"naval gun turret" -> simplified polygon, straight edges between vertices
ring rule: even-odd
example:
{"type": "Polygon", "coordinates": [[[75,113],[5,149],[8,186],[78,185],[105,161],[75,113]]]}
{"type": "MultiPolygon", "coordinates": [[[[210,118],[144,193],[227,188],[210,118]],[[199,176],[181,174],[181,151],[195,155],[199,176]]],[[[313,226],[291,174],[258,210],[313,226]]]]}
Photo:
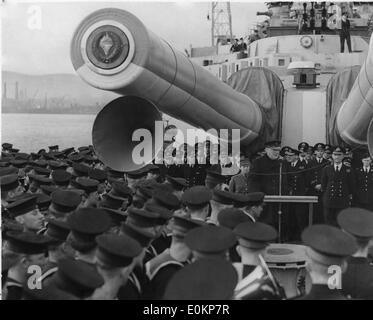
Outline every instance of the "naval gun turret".
{"type": "Polygon", "coordinates": [[[340,109],[337,116],[337,129],[340,136],[346,143],[355,146],[364,145],[368,147],[372,156],[373,154],[373,34],[370,40],[369,49],[366,61],[362,66],[348,97],[343,104],[340,109]]]}
{"type": "Polygon", "coordinates": [[[124,96],[111,102],[97,115],[93,128],[93,144],[99,158],[106,164],[116,170],[130,170],[138,167],[132,162],[131,152],[138,142],[132,141],[132,134],[136,129],[145,128],[154,133],[154,122],[161,119],[160,111],[204,130],[215,129],[240,129],[240,139],[243,146],[248,145],[260,135],[263,124],[261,111],[256,103],[248,97],[236,91],[190,60],[184,54],[173,49],[169,43],[161,39],[145,27],[141,21],[129,12],[117,9],[103,9],[90,14],[78,27],[73,38],[71,48],[71,57],[74,68],[82,79],[96,88],[112,91],[124,96]]]}
{"type": "MultiPolygon", "coordinates": [[[[74,68],[82,79],[96,88],[115,92],[123,96],[107,104],[96,117],[92,132],[93,145],[99,158],[107,165],[117,170],[132,170],[140,167],[132,161],[131,152],[138,142],[132,141],[132,133],[139,128],[145,128],[154,133],[154,122],[161,119],[161,112],[205,130],[214,129],[240,129],[241,147],[248,149],[260,137],[267,124],[262,110],[255,101],[246,95],[240,93],[175,49],[166,41],[161,39],[145,27],[139,19],[127,11],[109,8],[96,11],[81,22],[73,37],[71,47],[71,57],[74,68]]],[[[371,39],[368,57],[357,79],[349,97],[338,114],[338,135],[348,143],[368,146],[373,153],[373,40],[371,39]]]]}

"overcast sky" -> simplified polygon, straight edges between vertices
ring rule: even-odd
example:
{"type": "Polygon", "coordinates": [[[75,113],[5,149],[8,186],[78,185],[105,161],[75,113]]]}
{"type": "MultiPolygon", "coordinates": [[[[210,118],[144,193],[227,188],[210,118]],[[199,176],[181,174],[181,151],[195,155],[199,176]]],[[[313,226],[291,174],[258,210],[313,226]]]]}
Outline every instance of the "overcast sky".
{"type": "MultiPolygon", "coordinates": [[[[209,46],[211,42],[211,21],[207,21],[207,15],[211,8],[210,2],[191,2],[187,0],[175,2],[128,2],[64,3],[17,3],[13,1],[6,1],[2,6],[2,56],[3,70],[34,74],[61,73],[74,73],[70,60],[70,43],[74,30],[82,19],[95,10],[106,7],[114,7],[124,9],[136,15],[150,29],[162,38],[166,39],[176,48],[182,51],[191,44],[195,47],[202,46],[209,46]],[[35,9],[35,5],[40,8],[41,16],[41,30],[37,29],[39,24],[30,18],[40,9],[35,9]],[[30,25],[36,27],[36,29],[31,29],[30,25]]],[[[238,37],[246,35],[248,28],[253,26],[258,21],[264,18],[255,16],[257,11],[265,11],[267,6],[262,2],[232,2],[231,6],[233,25],[233,33],[238,37]]]]}

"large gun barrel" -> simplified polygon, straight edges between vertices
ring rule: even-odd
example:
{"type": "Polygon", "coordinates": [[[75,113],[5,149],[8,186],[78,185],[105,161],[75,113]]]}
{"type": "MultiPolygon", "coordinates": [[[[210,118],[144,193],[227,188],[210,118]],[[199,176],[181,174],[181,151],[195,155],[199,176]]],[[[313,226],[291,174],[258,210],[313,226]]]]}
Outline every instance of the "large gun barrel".
{"type": "Polygon", "coordinates": [[[342,106],[338,113],[337,120],[337,128],[341,138],[347,143],[356,146],[368,146],[368,147],[372,156],[373,154],[373,36],[372,34],[370,41],[367,58],[361,69],[348,97],[342,106]]]}
{"type": "MultiPolygon", "coordinates": [[[[131,145],[131,136],[118,141],[116,136],[126,127],[126,134],[144,125],[143,120],[151,116],[145,111],[141,112],[140,107],[146,110],[157,109],[171,116],[203,129],[240,129],[241,145],[247,145],[257,138],[262,128],[262,114],[257,104],[247,96],[236,91],[190,60],[182,53],[172,48],[170,44],[147,29],[139,19],[127,11],[110,8],[96,11],[83,20],[76,30],[71,43],[71,59],[74,67],[81,78],[93,87],[118,93],[125,96],[133,96],[129,99],[120,98],[109,103],[97,116],[93,130],[93,143],[96,151],[103,162],[117,170],[136,168],[130,161],[121,161],[131,145]],[[139,104],[139,99],[145,100],[139,104]]],[[[151,111],[153,118],[155,113],[151,111]]]]}

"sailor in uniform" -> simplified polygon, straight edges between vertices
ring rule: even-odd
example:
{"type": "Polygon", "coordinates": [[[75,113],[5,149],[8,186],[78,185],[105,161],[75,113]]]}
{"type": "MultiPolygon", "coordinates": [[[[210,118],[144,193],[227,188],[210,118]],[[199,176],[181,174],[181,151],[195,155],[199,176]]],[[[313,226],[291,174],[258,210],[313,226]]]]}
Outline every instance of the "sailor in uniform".
{"type": "Polygon", "coordinates": [[[362,156],[362,166],[355,169],[355,180],[356,186],[355,191],[353,197],[353,206],[364,208],[373,212],[373,169],[371,165],[372,163],[372,157],[367,153],[362,156]]]}
{"type": "Polygon", "coordinates": [[[59,170],[53,170],[51,176],[54,183],[57,186],[61,189],[63,190],[67,189],[69,185],[72,178],[72,174],[62,169],[57,169],[59,170]]]}
{"type": "MultiPolygon", "coordinates": [[[[127,225],[136,227],[143,231],[148,232],[152,234],[154,239],[157,239],[161,234],[164,225],[160,225],[159,220],[161,219],[163,224],[164,221],[159,214],[153,211],[147,210],[145,208],[141,209],[136,208],[132,206],[127,209],[128,216],[125,223],[127,225]]],[[[144,259],[144,263],[152,259],[158,255],[158,253],[151,243],[146,249],[146,251],[144,259]]]]}
{"type": "Polygon", "coordinates": [[[110,217],[105,210],[94,208],[79,208],[67,218],[67,223],[71,231],[70,232],[66,241],[75,251],[75,259],[87,262],[92,265],[95,265],[96,261],[95,253],[97,245],[95,239],[95,237],[109,230],[112,224],[110,217]]]}
{"type": "MultiPolygon", "coordinates": [[[[33,194],[38,193],[42,192],[41,191],[40,187],[43,185],[50,185],[53,183],[52,179],[49,178],[42,175],[37,174],[33,174],[29,173],[28,176],[30,183],[29,188],[27,192],[33,194]]],[[[40,169],[47,170],[49,169],[40,168],[36,167],[35,169],[39,170],[40,169]]]]}
{"type": "Polygon", "coordinates": [[[149,285],[145,294],[147,299],[160,299],[163,297],[165,289],[169,281],[174,274],[188,264],[191,254],[191,249],[185,244],[185,235],[191,230],[201,226],[203,222],[186,217],[174,215],[171,226],[172,232],[172,239],[170,248],[166,250],[145,264],[146,271],[149,281],[149,285]]]}
{"type": "Polygon", "coordinates": [[[265,206],[264,201],[265,194],[262,192],[253,192],[248,194],[235,194],[233,201],[235,208],[239,208],[252,222],[257,222],[260,218],[262,213],[265,206]]]}
{"type": "Polygon", "coordinates": [[[139,256],[143,251],[143,249],[139,243],[134,239],[123,234],[122,235],[112,234],[104,234],[96,237],[97,246],[96,257],[98,273],[104,278],[104,284],[96,290],[91,299],[104,300],[112,300],[117,299],[117,295],[120,288],[122,286],[126,283],[136,263],[135,258],[139,256]]]}
{"type": "Polygon", "coordinates": [[[226,208],[219,212],[218,217],[218,225],[224,227],[228,228],[232,230],[239,224],[245,222],[254,222],[251,217],[250,217],[244,213],[242,209],[234,208],[226,208]]]}
{"type": "MultiPolygon", "coordinates": [[[[74,178],[81,177],[88,177],[88,172],[89,172],[91,168],[90,167],[79,162],[74,162],[71,167],[72,168],[72,172],[71,173],[74,178]]],[[[83,160],[83,157],[82,158],[83,160]]]]}
{"type": "Polygon", "coordinates": [[[59,260],[68,256],[64,250],[64,244],[68,236],[70,229],[67,222],[55,219],[49,218],[47,221],[47,227],[44,236],[51,240],[48,246],[48,252],[47,263],[43,266],[42,275],[40,278],[40,282],[41,282],[43,286],[47,284],[50,278],[58,270],[57,265],[59,260]]]}
{"type": "Polygon", "coordinates": [[[50,205],[51,201],[51,197],[42,193],[38,193],[37,196],[36,201],[37,207],[42,215],[45,217],[48,215],[48,209],[50,205]]]}
{"type": "Polygon", "coordinates": [[[186,266],[177,272],[167,285],[163,299],[166,300],[232,300],[234,295],[234,289],[237,283],[237,274],[231,263],[222,259],[202,259],[186,266]]]}
{"type": "Polygon", "coordinates": [[[308,191],[308,195],[313,196],[318,196],[318,203],[314,205],[314,223],[324,223],[322,203],[321,180],[322,171],[323,167],[330,163],[323,157],[325,146],[323,143],[318,143],[314,145],[315,153],[315,158],[309,162],[310,174],[310,183],[308,191]]]}
{"type": "MultiPolygon", "coordinates": [[[[281,190],[281,194],[286,194],[287,182],[287,178],[282,169],[283,163],[281,159],[279,159],[280,149],[280,141],[277,140],[273,141],[265,142],[265,155],[254,160],[252,169],[253,179],[254,179],[259,191],[263,192],[267,195],[279,195],[281,190]],[[279,185],[281,180],[281,186],[279,185]]],[[[263,221],[271,225],[276,226],[278,217],[277,213],[279,208],[277,204],[268,204],[265,209],[262,217],[263,221]]]]}
{"type": "Polygon", "coordinates": [[[158,182],[162,182],[164,178],[165,177],[161,176],[161,172],[160,167],[152,163],[147,165],[142,169],[147,173],[146,180],[153,180],[158,182]]]}
{"type": "Polygon", "coordinates": [[[211,213],[207,221],[207,223],[215,225],[217,224],[217,218],[220,211],[227,208],[233,208],[233,202],[235,198],[236,194],[232,192],[229,192],[228,189],[225,189],[225,185],[218,185],[213,189],[212,193],[212,197],[210,201],[211,209],[211,213]]]}
{"type": "Polygon", "coordinates": [[[49,160],[48,163],[48,168],[51,170],[55,170],[59,169],[66,170],[68,169],[69,165],[67,161],[66,155],[65,155],[64,151],[59,151],[54,155],[54,159],[49,160]]]}
{"type": "Polygon", "coordinates": [[[306,228],[302,234],[302,241],[309,248],[306,248],[307,259],[306,268],[310,276],[312,283],[311,290],[305,296],[298,298],[302,300],[345,300],[346,298],[340,288],[343,288],[342,275],[346,270],[347,266],[346,259],[357,251],[357,245],[355,239],[350,235],[335,227],[328,225],[314,225],[306,228]],[[334,276],[334,281],[331,277],[330,269],[331,265],[335,271],[334,276]],[[332,287],[329,285],[332,281],[332,287]]]}
{"type": "Polygon", "coordinates": [[[2,143],[2,152],[5,153],[10,153],[10,151],[13,147],[13,144],[7,143],[2,143]]]}
{"type": "MultiPolygon", "coordinates": [[[[308,162],[305,158],[305,152],[309,146],[304,142],[298,146],[299,151],[289,148],[285,153],[290,161],[285,163],[284,170],[287,175],[288,188],[287,193],[291,196],[302,196],[307,194],[309,183],[309,177],[308,162]]],[[[302,231],[307,225],[307,205],[300,203],[291,203],[287,205],[288,210],[287,215],[287,225],[288,229],[285,233],[288,241],[296,241],[300,239],[300,235],[302,231]]]]}
{"type": "MultiPolygon", "coordinates": [[[[96,290],[104,285],[105,282],[103,278],[97,270],[96,266],[89,263],[71,258],[63,258],[58,263],[58,270],[52,278],[50,284],[50,285],[55,287],[62,291],[74,296],[75,298],[83,300],[91,300],[96,290]]],[[[100,298],[103,299],[102,295],[100,298]]]]}
{"type": "Polygon", "coordinates": [[[165,164],[161,166],[160,166],[162,170],[163,175],[161,176],[165,177],[166,175],[169,176],[176,178],[185,178],[187,173],[186,154],[187,151],[184,149],[188,147],[184,145],[180,145],[172,154],[172,158],[171,156],[170,159],[165,158],[165,164]]]}
{"type": "Polygon", "coordinates": [[[347,259],[348,265],[347,269],[342,278],[342,291],[347,296],[355,299],[373,299],[373,268],[368,259],[368,249],[372,246],[373,232],[373,212],[359,208],[346,208],[337,217],[338,223],[343,230],[354,237],[357,243],[358,249],[352,256],[347,259]]]}
{"type": "Polygon", "coordinates": [[[334,148],[332,156],[334,163],[323,168],[321,181],[323,196],[324,217],[327,224],[336,225],[336,219],[339,211],[350,206],[350,198],[354,191],[354,180],[353,173],[350,168],[345,167],[342,163],[344,152],[343,148],[338,146],[334,148]]]}
{"type": "Polygon", "coordinates": [[[82,201],[80,207],[97,207],[99,202],[99,197],[97,192],[98,184],[99,186],[99,181],[90,178],[84,177],[79,177],[75,179],[77,186],[80,190],[84,190],[84,193],[82,197],[82,201]]]}
{"type": "Polygon", "coordinates": [[[205,186],[211,190],[213,190],[217,185],[226,183],[227,177],[221,173],[221,168],[218,166],[212,166],[214,167],[208,169],[206,172],[205,186]]]}
{"type": "Polygon", "coordinates": [[[229,190],[230,192],[241,193],[247,194],[248,193],[256,191],[255,188],[253,180],[252,182],[252,177],[250,173],[251,163],[252,162],[248,159],[242,159],[244,160],[240,160],[240,173],[234,176],[230,179],[229,186],[229,190]]]}
{"type": "Polygon", "coordinates": [[[271,226],[258,222],[245,222],[235,226],[234,233],[237,238],[238,242],[236,249],[241,259],[239,263],[235,263],[233,264],[237,271],[238,275],[238,282],[239,282],[254,272],[262,271],[262,281],[258,287],[253,291],[249,290],[249,294],[243,295],[242,299],[253,299],[257,300],[272,299],[279,299],[282,297],[277,283],[271,283],[266,276],[266,271],[264,270],[263,263],[260,258],[264,253],[266,247],[277,238],[277,231],[271,226]]]}
{"type": "Polygon", "coordinates": [[[332,146],[331,146],[327,144],[326,144],[324,149],[323,158],[328,161],[329,161],[329,165],[331,163],[333,163],[332,154],[332,150],[333,150],[332,146]]]}
{"type": "Polygon", "coordinates": [[[147,172],[146,171],[142,169],[137,169],[139,170],[136,170],[125,172],[126,174],[126,179],[128,187],[134,192],[136,191],[136,188],[137,186],[140,182],[145,180],[147,176],[147,172]]]}
{"type": "Polygon", "coordinates": [[[307,155],[309,147],[309,144],[306,142],[302,142],[298,145],[299,157],[299,161],[305,163],[306,165],[308,164],[307,155]]]}
{"type": "Polygon", "coordinates": [[[51,204],[49,207],[49,212],[50,216],[55,218],[64,220],[78,207],[81,202],[81,196],[76,192],[69,190],[61,190],[57,189],[51,193],[51,204]]]}
{"type": "Polygon", "coordinates": [[[204,148],[202,144],[196,143],[195,148],[195,160],[191,162],[188,158],[189,163],[189,167],[186,174],[186,179],[188,183],[188,186],[191,187],[199,185],[205,185],[206,173],[209,166],[206,162],[206,157],[204,153],[204,148]]]}
{"type": "Polygon", "coordinates": [[[236,239],[233,231],[227,228],[220,226],[216,226],[206,225],[194,229],[188,232],[185,237],[185,243],[192,251],[193,257],[193,261],[195,260],[208,258],[219,259],[224,259],[229,260],[229,250],[236,244],[236,239]]]}
{"type": "Polygon", "coordinates": [[[173,190],[172,192],[180,201],[182,196],[182,195],[187,187],[187,184],[186,179],[180,177],[176,177],[166,176],[166,179],[167,183],[171,185],[173,190]]]}
{"type": "MultiPolygon", "coordinates": [[[[102,195],[105,193],[107,184],[108,182],[108,176],[106,171],[99,169],[93,168],[88,171],[88,177],[95,180],[99,181],[99,184],[97,188],[97,191],[99,195],[100,200],[102,199],[102,195]]],[[[111,183],[112,189],[113,187],[113,183],[111,183]]],[[[120,184],[120,182],[116,182],[119,184],[120,184]]],[[[122,183],[125,185],[126,185],[124,182],[122,183]]]]}
{"type": "Polygon", "coordinates": [[[211,210],[210,200],[212,199],[212,193],[207,187],[203,186],[194,186],[194,187],[187,189],[184,193],[181,199],[182,203],[186,206],[186,212],[191,218],[196,219],[201,221],[205,221],[209,215],[211,210]]]}
{"type": "Polygon", "coordinates": [[[37,207],[36,202],[36,196],[31,196],[14,202],[8,205],[6,209],[12,219],[16,221],[24,227],[24,229],[36,233],[44,227],[44,216],[40,212],[37,207]]]}
{"type": "Polygon", "coordinates": [[[2,207],[6,207],[8,205],[9,201],[10,200],[16,197],[21,193],[17,190],[19,190],[20,186],[17,174],[10,174],[8,170],[7,169],[7,174],[3,175],[0,177],[1,189],[1,203],[2,207]]]}
{"type": "Polygon", "coordinates": [[[121,206],[117,209],[124,211],[131,205],[133,197],[132,196],[132,190],[123,182],[117,181],[113,181],[111,184],[111,189],[108,193],[108,195],[111,195],[115,202],[116,201],[121,202],[121,206]]]}
{"type": "MultiPolygon", "coordinates": [[[[145,293],[145,289],[147,288],[149,280],[147,279],[144,263],[145,263],[144,259],[147,254],[149,255],[148,249],[154,239],[154,234],[148,231],[142,229],[133,225],[123,223],[121,227],[120,234],[124,234],[130,237],[135,240],[141,245],[143,249],[143,253],[136,258],[137,263],[136,263],[132,272],[129,276],[127,283],[119,289],[117,297],[120,300],[137,300],[142,299],[145,293]]],[[[155,253],[151,256],[154,257],[155,253]]]]}
{"type": "Polygon", "coordinates": [[[45,263],[45,256],[47,249],[49,239],[41,235],[28,231],[21,232],[13,231],[9,231],[6,235],[7,242],[3,254],[12,253],[18,256],[17,261],[13,266],[9,268],[6,282],[4,286],[6,294],[5,300],[21,300],[23,293],[23,285],[27,283],[28,271],[29,266],[35,265],[41,268],[45,263]]]}
{"type": "Polygon", "coordinates": [[[149,212],[153,212],[159,215],[157,222],[159,229],[160,235],[152,242],[152,246],[155,250],[157,255],[161,253],[166,249],[170,247],[171,243],[172,233],[168,226],[168,222],[172,217],[173,213],[174,212],[164,207],[159,205],[149,203],[149,204],[145,205],[145,210],[148,210],[149,212]]]}
{"type": "Polygon", "coordinates": [[[162,189],[162,187],[167,186],[163,184],[156,188],[155,188],[152,194],[152,199],[147,203],[157,205],[173,211],[178,210],[180,207],[180,201],[172,192],[171,194],[172,188],[171,189],[167,191],[162,189]]]}
{"type": "MultiPolygon", "coordinates": [[[[218,215],[218,225],[224,227],[228,228],[233,231],[235,227],[241,223],[246,222],[254,222],[252,217],[251,217],[244,213],[242,209],[234,208],[228,208],[221,210],[218,215]]],[[[233,262],[239,262],[240,258],[236,250],[236,246],[234,246],[229,249],[229,253],[230,261],[233,262]]]]}

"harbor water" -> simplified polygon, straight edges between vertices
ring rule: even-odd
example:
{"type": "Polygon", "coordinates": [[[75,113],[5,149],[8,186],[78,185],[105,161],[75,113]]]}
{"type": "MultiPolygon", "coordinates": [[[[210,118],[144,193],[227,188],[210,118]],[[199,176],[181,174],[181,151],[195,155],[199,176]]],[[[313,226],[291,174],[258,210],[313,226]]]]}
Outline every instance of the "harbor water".
{"type": "Polygon", "coordinates": [[[45,147],[48,151],[48,146],[53,145],[59,145],[61,149],[69,147],[77,147],[92,144],[91,134],[92,126],[96,115],[91,114],[38,114],[6,113],[1,115],[1,141],[12,143],[14,147],[19,149],[23,152],[36,152],[45,147]]]}

